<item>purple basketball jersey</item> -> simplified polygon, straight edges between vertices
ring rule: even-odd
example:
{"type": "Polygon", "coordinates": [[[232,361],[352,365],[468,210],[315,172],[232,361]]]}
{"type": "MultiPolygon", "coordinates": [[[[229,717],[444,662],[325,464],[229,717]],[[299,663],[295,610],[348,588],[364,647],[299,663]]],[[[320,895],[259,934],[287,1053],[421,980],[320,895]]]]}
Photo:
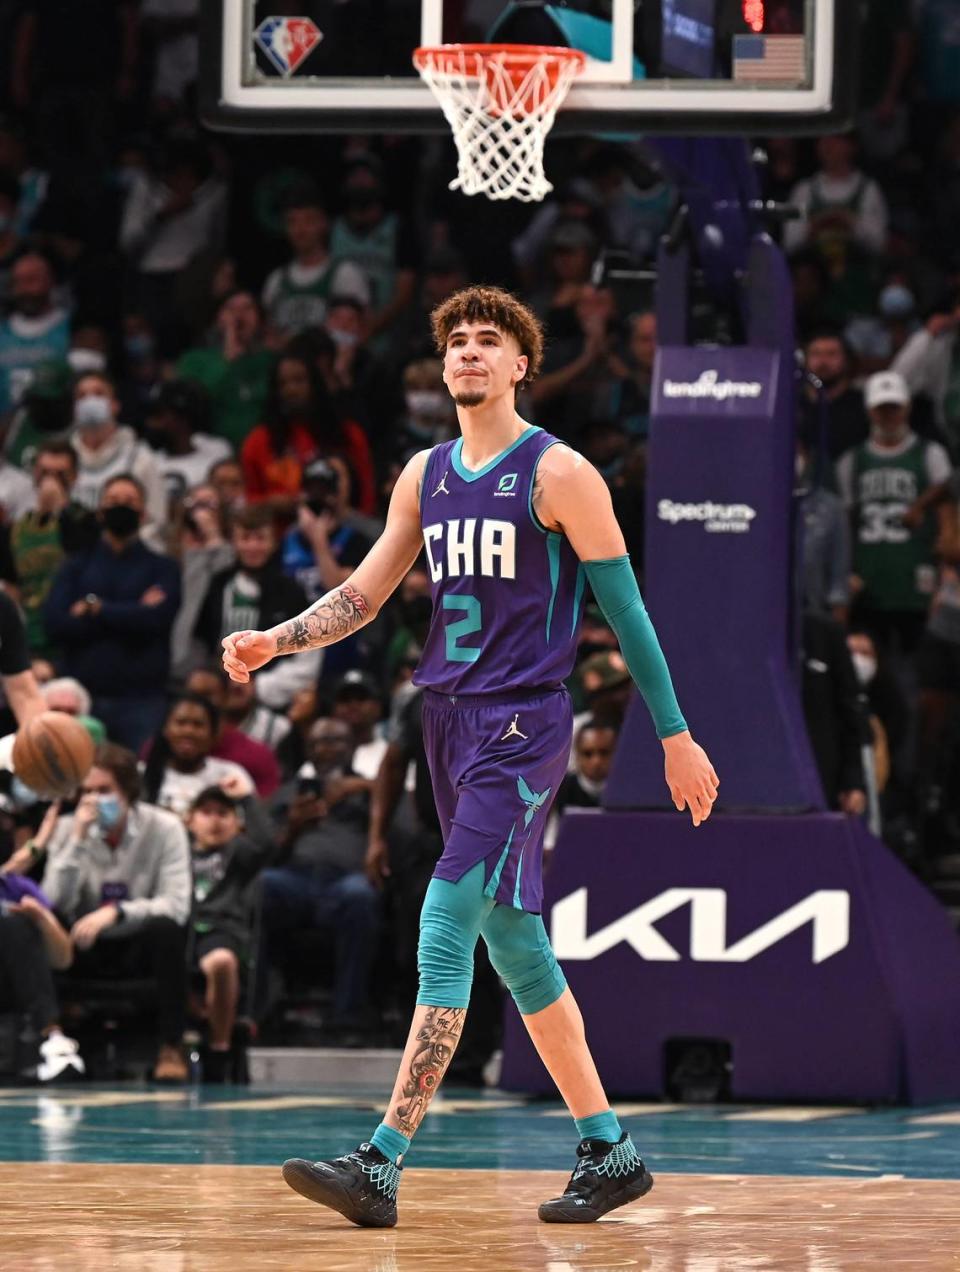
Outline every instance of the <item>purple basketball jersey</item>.
{"type": "Polygon", "coordinates": [[[462,439],[436,446],[428,455],[421,492],[421,518],[434,606],[428,637],[413,680],[443,694],[480,694],[543,689],[560,685],[573,669],[581,616],[584,570],[565,536],[542,528],[532,509],[532,490],[539,458],[559,440],[537,427],[528,427],[512,445],[477,472],[462,465],[462,439]]]}

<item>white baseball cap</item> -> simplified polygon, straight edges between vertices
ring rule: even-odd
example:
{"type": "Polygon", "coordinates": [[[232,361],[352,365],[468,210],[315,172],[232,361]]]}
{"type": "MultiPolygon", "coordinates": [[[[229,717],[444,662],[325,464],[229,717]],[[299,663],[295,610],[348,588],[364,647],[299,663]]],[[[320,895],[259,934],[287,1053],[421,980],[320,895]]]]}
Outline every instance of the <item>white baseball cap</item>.
{"type": "Polygon", "coordinates": [[[865,403],[868,410],[887,404],[910,405],[911,395],[905,380],[901,374],[891,371],[883,371],[873,375],[867,380],[864,391],[865,403]]]}

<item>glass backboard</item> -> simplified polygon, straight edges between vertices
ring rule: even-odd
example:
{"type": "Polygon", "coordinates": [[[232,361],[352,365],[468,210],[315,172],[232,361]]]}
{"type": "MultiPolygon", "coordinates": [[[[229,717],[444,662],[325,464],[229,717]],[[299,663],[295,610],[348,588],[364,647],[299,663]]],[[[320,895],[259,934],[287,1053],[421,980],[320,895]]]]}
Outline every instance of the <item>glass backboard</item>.
{"type": "Polygon", "coordinates": [[[853,111],[859,6],[852,0],[496,0],[221,0],[203,0],[202,115],[211,126],[248,131],[441,131],[443,115],[411,64],[417,45],[465,42],[557,44],[581,49],[588,55],[585,72],[571,90],[553,133],[805,133],[841,128],[853,111]]]}

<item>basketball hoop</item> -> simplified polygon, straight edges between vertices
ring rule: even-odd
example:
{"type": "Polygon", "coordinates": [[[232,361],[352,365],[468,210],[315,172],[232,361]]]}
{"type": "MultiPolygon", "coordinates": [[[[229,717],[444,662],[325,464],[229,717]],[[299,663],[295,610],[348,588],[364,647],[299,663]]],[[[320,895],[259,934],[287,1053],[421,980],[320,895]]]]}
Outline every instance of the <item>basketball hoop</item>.
{"type": "Polygon", "coordinates": [[[458,151],[458,176],[449,186],[468,195],[483,193],[492,199],[514,198],[527,202],[542,200],[553,187],[545,178],[543,162],[544,141],[573,81],[586,64],[585,54],[576,49],[531,45],[454,44],[416,48],[413,64],[436,96],[451,127],[458,151]]]}

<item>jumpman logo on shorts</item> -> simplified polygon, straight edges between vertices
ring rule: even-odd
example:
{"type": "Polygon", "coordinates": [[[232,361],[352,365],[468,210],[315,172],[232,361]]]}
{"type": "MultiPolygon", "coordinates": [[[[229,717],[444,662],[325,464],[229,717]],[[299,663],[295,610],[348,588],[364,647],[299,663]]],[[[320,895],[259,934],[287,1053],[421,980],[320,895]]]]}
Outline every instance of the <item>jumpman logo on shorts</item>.
{"type": "Polygon", "coordinates": [[[431,497],[435,497],[441,493],[449,495],[450,493],[446,486],[446,481],[449,469],[444,474],[435,490],[434,491],[431,497]]]}
{"type": "Polygon", "coordinates": [[[518,737],[524,740],[528,740],[528,735],[523,734],[518,727],[518,712],[514,717],[507,730],[500,740],[506,740],[511,737],[518,737]]]}

